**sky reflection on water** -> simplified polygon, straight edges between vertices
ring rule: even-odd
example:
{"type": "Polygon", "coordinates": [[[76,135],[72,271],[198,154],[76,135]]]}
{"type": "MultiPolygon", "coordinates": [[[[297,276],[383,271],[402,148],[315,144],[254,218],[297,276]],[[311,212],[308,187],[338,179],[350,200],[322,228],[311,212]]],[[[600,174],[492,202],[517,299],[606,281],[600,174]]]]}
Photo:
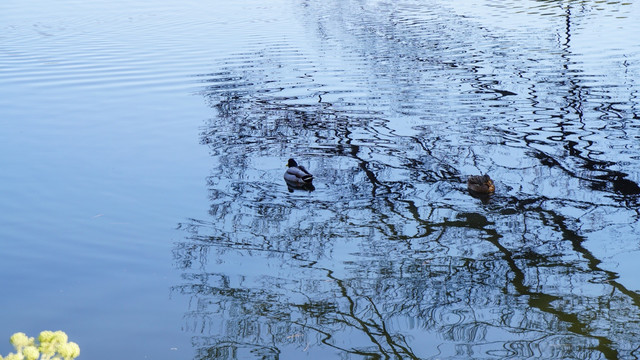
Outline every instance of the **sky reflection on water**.
{"type": "Polygon", "coordinates": [[[2,174],[4,259],[5,288],[20,289],[23,295],[3,301],[6,317],[3,334],[25,327],[32,333],[46,327],[64,328],[92,359],[107,358],[103,340],[116,345],[114,351],[138,357],[215,359],[282,358],[638,358],[640,286],[634,257],[638,254],[640,177],[638,111],[640,43],[628,34],[638,33],[638,5],[618,2],[426,2],[409,1],[377,1],[175,2],[89,5],[68,0],[55,9],[32,11],[12,1],[0,6],[1,47],[0,86],[0,142],[2,174]],[[288,157],[294,157],[315,175],[315,191],[289,191],[282,177],[288,157]],[[465,177],[487,172],[496,180],[496,194],[482,199],[466,192],[465,177]],[[38,308],[44,297],[26,285],[40,282],[44,268],[47,293],[54,293],[49,310],[38,308]]]}

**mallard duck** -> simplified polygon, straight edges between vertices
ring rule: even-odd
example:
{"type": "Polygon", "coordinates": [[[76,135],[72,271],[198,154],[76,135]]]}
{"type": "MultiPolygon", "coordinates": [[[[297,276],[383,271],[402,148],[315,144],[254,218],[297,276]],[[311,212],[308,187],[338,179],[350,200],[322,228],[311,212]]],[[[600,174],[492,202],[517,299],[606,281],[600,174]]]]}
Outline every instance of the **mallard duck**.
{"type": "Polygon", "coordinates": [[[493,181],[489,176],[490,175],[484,174],[486,175],[480,175],[470,176],[467,181],[467,185],[469,190],[473,192],[487,194],[495,192],[495,187],[493,181]]]}
{"type": "Polygon", "coordinates": [[[287,169],[284,175],[285,181],[290,184],[300,186],[312,183],[313,179],[313,175],[308,172],[303,166],[297,164],[297,162],[293,159],[289,159],[287,165],[287,169]]]}

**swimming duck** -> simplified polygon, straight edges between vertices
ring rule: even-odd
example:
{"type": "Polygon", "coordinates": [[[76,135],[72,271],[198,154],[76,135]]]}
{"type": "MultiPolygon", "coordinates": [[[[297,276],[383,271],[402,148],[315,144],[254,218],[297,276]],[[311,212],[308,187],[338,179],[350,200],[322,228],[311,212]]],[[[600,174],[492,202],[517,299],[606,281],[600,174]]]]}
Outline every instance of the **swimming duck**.
{"type": "Polygon", "coordinates": [[[469,190],[473,192],[487,194],[495,192],[495,187],[492,179],[486,174],[484,175],[480,175],[470,176],[467,181],[467,185],[469,190]]]}
{"type": "Polygon", "coordinates": [[[285,173],[284,176],[285,181],[288,183],[299,186],[307,184],[311,184],[313,180],[313,176],[302,166],[297,164],[297,162],[293,159],[289,159],[287,165],[288,168],[285,173]]]}

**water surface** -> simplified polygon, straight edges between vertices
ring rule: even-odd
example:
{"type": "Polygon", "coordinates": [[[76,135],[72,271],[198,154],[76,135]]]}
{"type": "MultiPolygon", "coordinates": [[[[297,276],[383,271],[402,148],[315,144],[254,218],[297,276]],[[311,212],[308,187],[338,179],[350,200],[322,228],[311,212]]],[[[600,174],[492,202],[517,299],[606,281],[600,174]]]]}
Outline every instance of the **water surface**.
{"type": "Polygon", "coordinates": [[[2,222],[4,288],[16,295],[4,297],[2,334],[60,327],[82,346],[83,357],[99,359],[127,353],[127,358],[263,359],[392,358],[638,358],[640,313],[638,270],[639,140],[640,48],[637,4],[603,2],[374,1],[173,2],[156,2],[61,2],[55,6],[11,1],[0,4],[0,87],[2,222]],[[289,191],[282,177],[288,157],[294,157],[315,174],[315,191],[289,191]],[[466,177],[487,172],[496,180],[496,195],[475,198],[465,188],[466,177]]]}

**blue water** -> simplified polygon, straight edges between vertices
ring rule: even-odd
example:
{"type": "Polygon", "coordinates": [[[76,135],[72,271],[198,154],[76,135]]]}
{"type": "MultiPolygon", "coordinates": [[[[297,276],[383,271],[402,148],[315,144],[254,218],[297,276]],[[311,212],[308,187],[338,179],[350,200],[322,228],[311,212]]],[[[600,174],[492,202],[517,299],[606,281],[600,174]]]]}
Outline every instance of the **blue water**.
{"type": "Polygon", "coordinates": [[[64,330],[81,348],[81,359],[172,359],[577,358],[638,358],[640,343],[640,283],[638,279],[640,179],[640,44],[639,5],[621,2],[447,1],[236,1],[23,1],[0,2],[0,265],[1,275],[0,354],[11,351],[8,337],[18,330],[35,337],[40,330],[64,330]],[[289,191],[282,178],[287,158],[294,157],[315,174],[315,191],[289,191]],[[480,198],[465,191],[467,176],[489,172],[496,182],[496,194],[480,198]]]}

